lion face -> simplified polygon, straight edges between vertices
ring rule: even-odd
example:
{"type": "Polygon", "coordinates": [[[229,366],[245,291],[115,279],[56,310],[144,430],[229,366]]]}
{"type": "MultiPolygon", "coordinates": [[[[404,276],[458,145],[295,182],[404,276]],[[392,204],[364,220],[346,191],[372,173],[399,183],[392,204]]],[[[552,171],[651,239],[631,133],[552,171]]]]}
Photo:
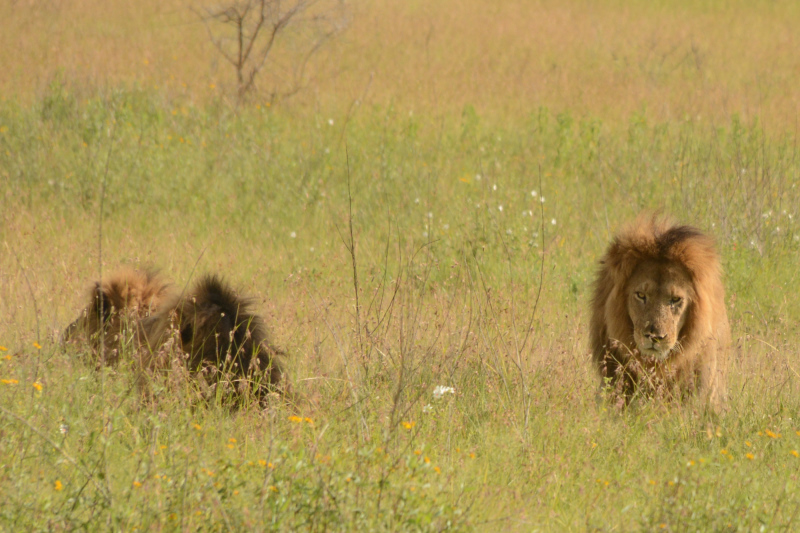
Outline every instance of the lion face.
{"type": "Polygon", "coordinates": [[[632,275],[627,286],[627,307],[633,326],[634,341],[641,354],[665,361],[673,353],[680,351],[680,334],[685,324],[695,294],[690,276],[682,266],[669,262],[651,260],[641,263],[632,275]]]}

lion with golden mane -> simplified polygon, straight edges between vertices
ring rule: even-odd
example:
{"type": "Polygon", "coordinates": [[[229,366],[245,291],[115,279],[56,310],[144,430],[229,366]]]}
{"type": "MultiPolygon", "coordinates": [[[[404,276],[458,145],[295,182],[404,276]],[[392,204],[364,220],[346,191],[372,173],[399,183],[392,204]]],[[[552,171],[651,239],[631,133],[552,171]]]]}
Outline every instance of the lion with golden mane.
{"type": "Polygon", "coordinates": [[[605,384],[627,402],[636,393],[672,398],[688,398],[697,392],[715,408],[725,402],[727,357],[730,344],[730,333],[724,298],[720,260],[713,239],[694,227],[676,224],[662,217],[640,215],[637,220],[617,233],[601,260],[592,302],[591,343],[593,362],[605,384]]]}

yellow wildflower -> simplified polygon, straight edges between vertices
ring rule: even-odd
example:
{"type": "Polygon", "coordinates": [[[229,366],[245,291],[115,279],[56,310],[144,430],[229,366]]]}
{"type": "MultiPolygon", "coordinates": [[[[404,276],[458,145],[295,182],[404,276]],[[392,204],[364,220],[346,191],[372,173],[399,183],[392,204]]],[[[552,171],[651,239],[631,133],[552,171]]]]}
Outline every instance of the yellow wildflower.
{"type": "Polygon", "coordinates": [[[133,486],[136,488],[140,488],[142,485],[142,483],[138,481],[133,481],[133,486]]]}
{"type": "MultiPolygon", "coordinates": [[[[7,351],[7,348],[4,346],[0,346],[0,351],[7,351]]],[[[800,432],[798,432],[799,433],[800,435],[800,432]]]]}
{"type": "Polygon", "coordinates": [[[746,456],[748,459],[752,460],[754,459],[754,455],[751,453],[747,453],[746,456]]]}
{"type": "Polygon", "coordinates": [[[297,423],[301,423],[303,418],[296,416],[293,415],[288,417],[288,420],[297,423]]]}
{"type": "Polygon", "coordinates": [[[440,467],[436,466],[435,465],[434,470],[437,474],[441,473],[441,471],[440,467]]]}
{"type": "Polygon", "coordinates": [[[38,382],[34,382],[32,385],[37,391],[41,392],[43,387],[42,384],[38,382]]]}
{"type": "Polygon", "coordinates": [[[10,384],[8,385],[18,384],[18,380],[14,379],[4,379],[0,380],[3,384],[10,384]]]}
{"type": "Polygon", "coordinates": [[[57,491],[59,491],[63,490],[63,486],[60,480],[56,480],[54,485],[54,489],[57,491]]]}
{"type": "Polygon", "coordinates": [[[41,349],[41,345],[37,342],[34,342],[33,345],[36,349],[41,349]]]}
{"type": "Polygon", "coordinates": [[[790,453],[791,454],[796,457],[800,457],[800,452],[799,454],[797,450],[791,450],[790,453]]]}
{"type": "Polygon", "coordinates": [[[196,423],[193,424],[194,429],[199,430],[197,431],[202,430],[202,426],[196,423]]]}
{"type": "Polygon", "coordinates": [[[415,425],[416,423],[412,421],[403,421],[401,423],[404,428],[408,430],[412,429],[415,425]]]}

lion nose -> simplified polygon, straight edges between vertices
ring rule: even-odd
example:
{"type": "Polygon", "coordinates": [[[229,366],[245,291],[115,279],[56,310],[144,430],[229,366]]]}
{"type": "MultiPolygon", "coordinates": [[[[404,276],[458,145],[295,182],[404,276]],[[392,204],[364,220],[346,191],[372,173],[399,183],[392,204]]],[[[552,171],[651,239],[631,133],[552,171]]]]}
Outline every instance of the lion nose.
{"type": "Polygon", "coordinates": [[[645,333],[645,337],[649,340],[655,343],[662,341],[666,338],[666,334],[659,334],[654,331],[649,331],[645,333]]]}
{"type": "Polygon", "coordinates": [[[664,340],[666,338],[666,334],[663,334],[657,331],[655,325],[651,323],[646,328],[644,334],[645,338],[646,338],[652,342],[657,343],[664,340]]]}

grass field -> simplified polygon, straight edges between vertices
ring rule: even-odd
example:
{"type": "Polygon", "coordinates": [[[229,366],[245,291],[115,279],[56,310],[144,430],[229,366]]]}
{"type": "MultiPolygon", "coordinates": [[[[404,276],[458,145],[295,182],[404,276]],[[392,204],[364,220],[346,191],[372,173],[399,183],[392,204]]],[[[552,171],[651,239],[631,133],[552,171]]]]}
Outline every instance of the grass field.
{"type": "Polygon", "coordinates": [[[800,10],[794,2],[581,2],[365,2],[348,6],[348,27],[312,59],[304,88],[290,98],[271,99],[300,44],[283,44],[253,99],[236,104],[233,71],[220,60],[192,9],[185,2],[15,2],[0,6],[0,409],[0,530],[314,530],[713,531],[796,530],[800,521],[800,348],[798,279],[800,178],[797,126],[800,101],[800,10]],[[715,234],[722,255],[734,343],[728,412],[715,416],[687,406],[638,403],[623,412],[595,400],[598,381],[588,359],[588,300],[597,259],[616,229],[643,209],[661,209],[715,234]],[[218,272],[255,300],[277,343],[289,353],[289,373],[299,401],[237,411],[196,403],[192,386],[157,389],[153,403],[142,400],[126,367],[98,372],[58,344],[58,335],[81,310],[89,282],[123,264],[159,266],[179,287],[207,271],[218,272]],[[434,396],[436,386],[452,387],[454,392],[434,396]]]}

